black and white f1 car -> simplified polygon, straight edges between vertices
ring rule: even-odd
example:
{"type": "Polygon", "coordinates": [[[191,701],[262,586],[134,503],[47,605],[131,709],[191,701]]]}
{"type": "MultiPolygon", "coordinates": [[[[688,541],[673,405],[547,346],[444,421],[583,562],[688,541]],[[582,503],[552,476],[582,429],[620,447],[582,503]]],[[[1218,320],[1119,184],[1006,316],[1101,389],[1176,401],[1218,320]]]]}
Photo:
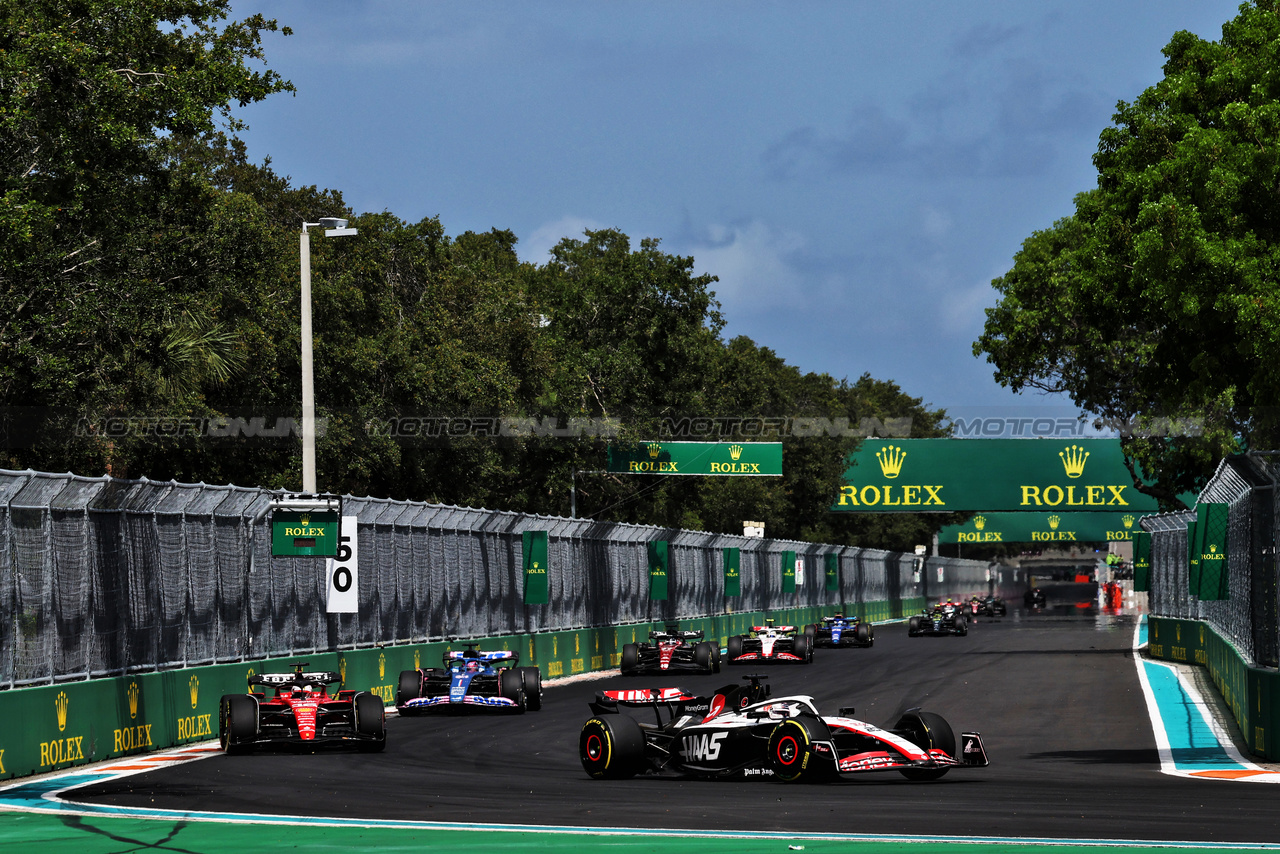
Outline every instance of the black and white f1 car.
{"type": "Polygon", "coordinates": [[[622,675],[659,674],[670,671],[690,671],[709,674],[719,672],[721,661],[720,651],[717,645],[705,641],[703,631],[680,631],[676,622],[665,623],[664,631],[650,631],[649,636],[652,643],[629,643],[624,645],[621,653],[620,668],[622,675]]]}
{"type": "Polygon", "coordinates": [[[842,614],[824,617],[822,622],[806,627],[805,634],[809,636],[811,645],[815,648],[824,647],[838,648],[843,647],[871,647],[874,642],[874,632],[870,623],[863,622],[855,617],[848,617],[842,614]]]}
{"type": "Polygon", "coordinates": [[[223,695],[220,704],[219,738],[222,748],[228,753],[248,753],[260,746],[278,745],[311,748],[324,744],[348,744],[368,752],[383,751],[386,741],[384,701],[373,693],[353,690],[339,690],[334,696],[328,693],[328,685],[343,682],[338,672],[305,672],[306,664],[298,664],[291,673],[267,673],[248,677],[249,693],[223,695]],[[255,687],[273,689],[271,696],[255,687]]]}
{"type": "Polygon", "coordinates": [[[786,663],[807,664],[812,662],[813,650],[809,635],[797,633],[797,627],[790,625],[775,626],[769,618],[764,626],[752,626],[750,635],[730,636],[727,641],[726,652],[729,664],[768,663],[786,663]]]}
{"type": "Polygon", "coordinates": [[[542,694],[540,672],[537,667],[517,667],[518,653],[511,651],[482,652],[469,645],[464,651],[451,651],[444,654],[442,668],[424,668],[400,672],[395,708],[405,716],[435,711],[459,711],[492,710],[520,713],[541,708],[542,694]]]}
{"type": "Polygon", "coordinates": [[[968,629],[968,619],[954,602],[948,601],[937,606],[931,611],[927,611],[910,617],[908,622],[909,636],[967,635],[968,629]]]}
{"type": "Polygon", "coordinates": [[[668,773],[707,778],[775,778],[786,781],[820,781],[866,772],[895,770],[912,780],[935,780],[952,769],[989,765],[979,733],[966,731],[957,739],[949,724],[940,715],[910,709],[889,730],[854,719],[852,707],[832,716],[820,716],[811,697],[799,695],[771,699],[757,676],[749,676],[750,686],[724,686],[711,698],[691,696],[679,688],[601,692],[590,705],[594,715],[584,725],[579,738],[580,759],[585,771],[594,778],[624,778],[643,773],[668,773]],[[619,712],[620,708],[652,710],[654,721],[640,721],[619,712]]]}

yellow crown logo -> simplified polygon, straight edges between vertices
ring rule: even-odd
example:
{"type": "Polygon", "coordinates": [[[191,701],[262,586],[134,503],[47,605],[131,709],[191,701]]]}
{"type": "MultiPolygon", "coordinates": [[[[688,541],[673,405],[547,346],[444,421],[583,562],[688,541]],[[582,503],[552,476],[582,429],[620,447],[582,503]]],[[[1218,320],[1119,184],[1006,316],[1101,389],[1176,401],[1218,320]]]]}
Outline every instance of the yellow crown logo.
{"type": "Polygon", "coordinates": [[[579,636],[575,633],[574,641],[575,649],[574,653],[576,655],[580,653],[579,636]]]}
{"type": "Polygon", "coordinates": [[[1127,529],[1131,528],[1135,521],[1135,516],[1127,514],[1122,517],[1122,521],[1125,528],[1127,529]]]}
{"type": "Polygon", "coordinates": [[[67,724],[69,701],[68,695],[64,692],[60,692],[55,699],[55,707],[59,732],[65,730],[67,724]]]}
{"type": "Polygon", "coordinates": [[[986,521],[984,516],[976,516],[973,521],[976,529],[980,531],[984,529],[986,521]]]}
{"type": "Polygon", "coordinates": [[[1078,478],[1082,475],[1089,453],[1083,448],[1073,445],[1058,453],[1062,460],[1067,476],[1071,478],[1078,478]]]}
{"type": "Polygon", "coordinates": [[[1216,545],[1211,544],[1210,548],[1210,552],[1211,554],[1216,553],[1216,545]]]}
{"type": "Polygon", "coordinates": [[[191,704],[192,708],[196,708],[198,700],[199,681],[197,676],[193,674],[189,680],[189,684],[191,704]]]}
{"type": "Polygon", "coordinates": [[[662,447],[660,443],[652,443],[647,446],[648,453],[651,459],[657,459],[662,451],[662,447]]]}
{"type": "Polygon", "coordinates": [[[130,718],[136,718],[138,707],[140,692],[139,685],[135,682],[131,682],[127,690],[130,718]]]}
{"type": "Polygon", "coordinates": [[[345,686],[347,663],[345,656],[341,656],[339,659],[339,673],[343,683],[345,686]]]}
{"type": "Polygon", "coordinates": [[[740,457],[744,448],[741,445],[735,444],[729,447],[730,459],[736,462],[740,457]]]}
{"type": "Polygon", "coordinates": [[[414,649],[414,669],[420,669],[421,665],[420,650],[414,649]]]}
{"type": "Polygon", "coordinates": [[[876,455],[885,478],[896,478],[900,473],[906,454],[900,447],[890,445],[881,449],[876,455]]]}
{"type": "Polygon", "coordinates": [[[379,658],[379,680],[383,679],[385,676],[385,670],[386,660],[385,653],[380,653],[379,658]]]}
{"type": "Polygon", "coordinates": [[[305,527],[310,525],[310,518],[308,514],[303,514],[299,520],[300,525],[305,527]]]}
{"type": "Polygon", "coordinates": [[[1060,516],[1054,515],[1048,517],[1048,523],[1051,530],[1057,530],[1061,520],[1060,516]]]}

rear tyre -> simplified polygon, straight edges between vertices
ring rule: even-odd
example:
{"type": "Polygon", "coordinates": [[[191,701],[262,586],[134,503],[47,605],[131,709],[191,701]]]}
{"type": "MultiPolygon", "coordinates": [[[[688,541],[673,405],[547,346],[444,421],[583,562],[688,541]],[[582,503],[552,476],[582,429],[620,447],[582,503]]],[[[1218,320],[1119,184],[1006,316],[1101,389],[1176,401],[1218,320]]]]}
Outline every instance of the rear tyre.
{"type": "Polygon", "coordinates": [[[729,665],[737,664],[736,659],[743,654],[743,640],[742,636],[732,636],[728,638],[726,646],[726,653],[729,659],[729,665]]]}
{"type": "Polygon", "coordinates": [[[399,676],[396,703],[397,707],[402,706],[407,700],[419,698],[422,693],[422,681],[420,672],[416,670],[401,671],[399,676]]]}
{"type": "Polygon", "coordinates": [[[639,649],[637,644],[633,643],[629,643],[624,645],[622,652],[620,664],[621,674],[625,676],[632,676],[637,675],[639,663],[639,649]]]}
{"type": "Polygon", "coordinates": [[[520,668],[528,710],[533,711],[541,710],[542,702],[542,693],[539,669],[534,665],[520,668]]]}
{"type": "MultiPolygon", "coordinates": [[[[954,732],[944,718],[934,713],[924,712],[910,712],[901,717],[893,729],[926,751],[941,750],[952,758],[956,758],[956,744],[954,732]]],[[[914,781],[927,781],[939,779],[946,774],[949,768],[916,768],[900,769],[900,773],[908,779],[914,781]]]]}
{"type": "Polygon", "coordinates": [[[806,635],[801,635],[794,638],[793,651],[802,661],[802,663],[811,663],[813,658],[813,650],[810,644],[810,638],[806,635]]]}
{"type": "Polygon", "coordinates": [[[773,730],[768,741],[768,755],[769,765],[778,779],[788,782],[811,782],[830,778],[835,775],[835,768],[831,760],[810,753],[810,747],[814,741],[830,741],[830,734],[824,722],[810,715],[801,715],[781,721],[773,730]]]}
{"type": "Polygon", "coordinates": [[[695,663],[700,671],[707,673],[714,673],[714,661],[712,648],[710,643],[703,642],[696,645],[694,651],[694,657],[695,663]]]}
{"type": "Polygon", "coordinates": [[[229,754],[250,754],[254,749],[253,740],[257,737],[258,723],[258,710],[256,700],[246,695],[227,695],[222,698],[221,710],[220,741],[225,752],[229,754]]]}
{"type": "Polygon", "coordinates": [[[624,715],[609,715],[595,717],[587,721],[580,734],[579,744],[582,767],[592,777],[598,779],[620,779],[632,777],[644,770],[644,738],[640,728],[635,720],[624,715]]]}
{"type": "Polygon", "coordinates": [[[355,719],[355,731],[364,738],[358,742],[358,749],[363,752],[382,752],[386,746],[385,705],[380,698],[368,692],[362,692],[355,696],[353,704],[355,719]]]}

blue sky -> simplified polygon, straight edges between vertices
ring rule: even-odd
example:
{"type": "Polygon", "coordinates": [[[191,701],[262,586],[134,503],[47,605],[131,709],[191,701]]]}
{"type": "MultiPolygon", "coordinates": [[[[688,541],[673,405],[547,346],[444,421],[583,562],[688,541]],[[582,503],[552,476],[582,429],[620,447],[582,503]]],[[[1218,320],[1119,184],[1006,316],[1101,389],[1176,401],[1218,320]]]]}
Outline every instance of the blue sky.
{"type": "Polygon", "coordinates": [[[801,369],[854,379],[866,372],[951,413],[1071,413],[1063,401],[1002,390],[970,348],[995,297],[989,280],[1005,272],[1023,239],[1072,211],[1072,196],[1096,183],[1091,157],[1119,99],[1129,100],[1161,78],[1162,48],[1178,29],[1216,40],[1237,9],[1236,0],[848,0],[844,2],[465,2],[310,2],[290,4],[235,0],[235,18],[260,11],[293,28],[294,36],[266,38],[267,62],[299,89],[236,112],[249,123],[248,152],[300,184],[338,189],[357,212],[388,210],[409,222],[438,214],[448,234],[507,227],[519,237],[521,258],[542,263],[557,240],[602,226],[661,240],[665,251],[695,257],[697,270],[715,274],[728,337],[745,334],[801,369]]]}

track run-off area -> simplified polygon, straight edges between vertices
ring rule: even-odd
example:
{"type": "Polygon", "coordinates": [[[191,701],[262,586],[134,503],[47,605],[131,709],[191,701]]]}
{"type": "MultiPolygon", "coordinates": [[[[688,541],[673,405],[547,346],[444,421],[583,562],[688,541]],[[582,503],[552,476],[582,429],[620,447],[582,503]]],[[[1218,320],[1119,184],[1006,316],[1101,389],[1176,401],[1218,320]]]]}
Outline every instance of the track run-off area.
{"type": "Polygon", "coordinates": [[[388,747],[383,754],[266,752],[226,757],[207,744],[17,782],[0,790],[0,840],[19,850],[95,852],[265,850],[283,845],[309,850],[450,851],[473,850],[666,852],[919,851],[921,842],[1000,844],[1002,850],[1191,848],[1280,849],[1280,788],[1260,784],[1280,777],[1243,759],[1185,675],[1140,658],[1133,649],[1141,637],[1137,619],[1088,608],[980,618],[965,637],[908,637],[905,623],[878,626],[872,649],[817,650],[812,665],[725,667],[720,674],[574,680],[546,686],[542,711],[523,714],[388,718],[388,747]],[[595,692],[607,688],[678,686],[703,695],[756,670],[767,670],[774,695],[810,694],[826,714],[853,705],[858,718],[886,726],[912,706],[939,713],[957,730],[981,731],[991,766],[954,770],[941,780],[918,783],[889,771],[813,786],[766,780],[716,782],[663,777],[592,781],[578,763],[578,735],[595,692]]]}

